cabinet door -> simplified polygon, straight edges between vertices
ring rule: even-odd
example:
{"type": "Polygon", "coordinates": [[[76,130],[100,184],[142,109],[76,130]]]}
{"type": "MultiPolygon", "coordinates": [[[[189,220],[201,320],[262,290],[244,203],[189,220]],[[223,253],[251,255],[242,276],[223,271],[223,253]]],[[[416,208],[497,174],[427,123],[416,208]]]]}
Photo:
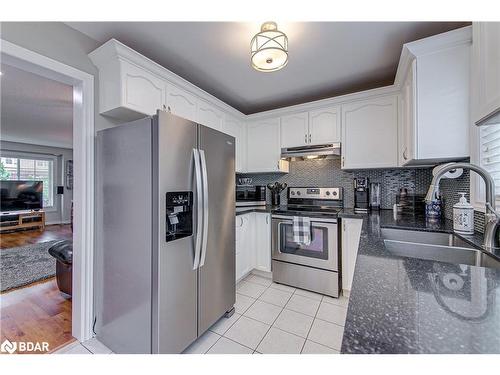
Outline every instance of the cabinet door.
{"type": "Polygon", "coordinates": [[[271,237],[270,214],[266,213],[255,213],[255,234],[256,244],[255,246],[256,262],[255,268],[261,271],[271,272],[271,237]]]}
{"type": "Polygon", "coordinates": [[[350,292],[352,283],[355,266],[359,244],[362,226],[362,219],[346,219],[342,218],[342,289],[350,292]]]}
{"type": "Polygon", "coordinates": [[[199,99],[198,104],[198,109],[197,122],[208,127],[221,131],[224,118],[224,114],[219,110],[209,103],[199,99]]]}
{"type": "Polygon", "coordinates": [[[305,112],[295,114],[281,117],[281,147],[284,148],[302,146],[310,143],[308,125],[308,114],[309,113],[305,112]]]}
{"type": "Polygon", "coordinates": [[[476,109],[474,112],[474,121],[477,121],[491,114],[500,108],[500,22],[473,22],[473,70],[475,89],[477,97],[476,109]]]}
{"type": "Polygon", "coordinates": [[[186,91],[175,86],[171,84],[167,84],[167,90],[166,105],[168,110],[174,114],[192,121],[197,121],[197,98],[193,95],[186,91]]]}
{"type": "Polygon", "coordinates": [[[402,166],[415,159],[416,155],[416,128],[417,124],[416,119],[416,97],[415,93],[416,89],[416,62],[414,59],[410,66],[406,78],[402,86],[400,104],[401,111],[400,116],[399,147],[398,146],[399,161],[399,165],[402,166]]]}
{"type": "Polygon", "coordinates": [[[226,117],[222,127],[223,132],[234,137],[236,142],[235,146],[236,150],[235,161],[235,166],[236,172],[242,173],[246,171],[246,163],[245,159],[246,154],[245,149],[245,131],[244,124],[232,116],[226,115],[226,117]]]}
{"type": "Polygon", "coordinates": [[[252,269],[255,268],[256,259],[255,250],[255,213],[244,214],[244,232],[245,244],[244,249],[245,257],[244,255],[245,262],[244,273],[245,275],[251,272],[252,269]]]}
{"type": "Polygon", "coordinates": [[[236,281],[240,280],[244,276],[246,268],[246,261],[245,254],[246,256],[245,246],[245,230],[246,226],[245,225],[244,215],[237,215],[236,218],[236,224],[235,233],[236,243],[235,250],[236,274],[236,281]]]}
{"type": "Polygon", "coordinates": [[[398,163],[397,110],[397,95],[367,99],[342,106],[342,169],[383,168],[396,167],[398,163]]]}
{"type": "Polygon", "coordinates": [[[163,80],[150,73],[131,64],[126,63],[122,63],[123,86],[122,89],[124,93],[124,106],[129,109],[147,115],[152,115],[156,114],[157,110],[162,109],[165,98],[165,84],[163,80]]]}
{"type": "Polygon", "coordinates": [[[341,142],[340,107],[329,107],[323,109],[311,111],[309,114],[309,125],[310,143],[314,145],[320,144],[341,142]]]}
{"type": "Polygon", "coordinates": [[[262,172],[280,172],[280,157],[281,153],[280,144],[280,122],[278,118],[249,123],[247,129],[247,170],[249,173],[262,172]]]}

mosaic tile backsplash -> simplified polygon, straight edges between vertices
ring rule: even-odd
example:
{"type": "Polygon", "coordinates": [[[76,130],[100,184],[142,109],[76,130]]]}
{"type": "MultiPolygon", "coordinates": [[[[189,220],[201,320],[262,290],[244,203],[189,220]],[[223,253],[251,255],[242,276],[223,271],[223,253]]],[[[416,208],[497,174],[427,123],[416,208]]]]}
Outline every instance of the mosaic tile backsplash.
{"type": "MultiPolygon", "coordinates": [[[[351,209],[354,205],[353,177],[368,177],[370,182],[378,182],[381,186],[381,207],[385,209],[391,209],[396,201],[396,197],[399,192],[400,188],[406,188],[409,193],[425,194],[432,179],[432,168],[359,170],[353,171],[346,171],[341,169],[339,159],[324,159],[320,160],[307,160],[290,162],[290,172],[286,174],[276,173],[254,174],[238,174],[237,177],[251,177],[254,185],[265,185],[276,181],[283,182],[292,187],[332,186],[343,188],[344,196],[344,206],[351,209]]],[[[445,217],[449,219],[453,218],[453,206],[458,200],[458,192],[465,192],[468,199],[470,191],[469,186],[469,172],[465,170],[463,175],[457,179],[443,179],[440,186],[445,205],[445,217]]],[[[476,211],[475,220],[477,230],[483,231],[484,221],[480,213],[476,211]]],[[[281,194],[281,203],[286,202],[287,191],[285,189],[281,194]]],[[[270,194],[267,194],[268,202],[270,204],[270,194]]]]}

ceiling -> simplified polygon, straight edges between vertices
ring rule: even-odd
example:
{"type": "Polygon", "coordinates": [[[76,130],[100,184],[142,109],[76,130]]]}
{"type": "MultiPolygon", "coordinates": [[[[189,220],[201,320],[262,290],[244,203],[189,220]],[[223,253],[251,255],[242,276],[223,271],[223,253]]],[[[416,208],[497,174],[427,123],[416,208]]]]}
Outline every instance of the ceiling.
{"type": "Polygon", "coordinates": [[[57,147],[72,148],[73,112],[73,87],[14,67],[3,63],[0,67],[2,73],[0,77],[1,123],[1,140],[57,147]]]}
{"type": "Polygon", "coordinates": [[[212,22],[70,22],[67,24],[103,44],[113,37],[246,114],[392,84],[394,79],[402,47],[404,43],[464,26],[464,22],[314,22],[294,23],[278,22],[278,27],[289,36],[289,63],[283,70],[270,73],[258,72],[251,68],[249,58],[250,40],[260,28],[260,23],[212,22]]]}

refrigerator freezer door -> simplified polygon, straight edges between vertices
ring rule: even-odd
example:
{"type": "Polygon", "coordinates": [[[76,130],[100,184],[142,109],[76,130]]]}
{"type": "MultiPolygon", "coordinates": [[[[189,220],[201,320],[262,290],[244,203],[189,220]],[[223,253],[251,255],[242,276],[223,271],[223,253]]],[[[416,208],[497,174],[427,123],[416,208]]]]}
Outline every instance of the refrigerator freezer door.
{"type": "Polygon", "coordinates": [[[235,302],[235,151],[234,138],[213,129],[199,125],[199,144],[200,152],[204,151],[206,171],[207,177],[207,194],[204,198],[208,204],[208,219],[204,225],[208,225],[207,229],[206,246],[199,270],[199,285],[198,336],[203,333],[227,311],[231,310],[235,302]]]}
{"type": "Polygon", "coordinates": [[[185,191],[192,191],[194,195],[194,216],[198,210],[195,182],[195,165],[193,149],[197,147],[197,124],[165,112],[159,111],[157,119],[157,136],[152,138],[157,142],[158,154],[158,181],[157,185],[159,201],[158,208],[159,232],[156,239],[159,243],[159,250],[157,254],[157,259],[153,259],[153,263],[156,267],[157,275],[152,275],[158,279],[153,284],[153,351],[160,353],[181,353],[197,336],[197,270],[193,270],[195,251],[195,243],[196,234],[199,228],[195,227],[191,236],[168,242],[165,241],[166,225],[166,192],[185,191]]]}
{"type": "Polygon", "coordinates": [[[153,175],[152,144],[152,119],[144,119],[98,132],[97,140],[96,215],[95,293],[96,334],[97,338],[116,353],[151,353],[151,286],[152,250],[155,246],[151,235],[155,222],[152,212],[153,197],[151,187],[153,175]]]}

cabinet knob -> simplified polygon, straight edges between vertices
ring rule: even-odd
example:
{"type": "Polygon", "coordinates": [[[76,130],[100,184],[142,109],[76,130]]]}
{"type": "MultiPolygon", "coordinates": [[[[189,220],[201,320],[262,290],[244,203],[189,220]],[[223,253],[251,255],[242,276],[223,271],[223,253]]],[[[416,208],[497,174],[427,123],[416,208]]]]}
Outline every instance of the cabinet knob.
{"type": "Polygon", "coordinates": [[[309,136],[309,142],[310,144],[312,140],[311,139],[312,137],[310,133],[309,136]]]}
{"type": "Polygon", "coordinates": [[[405,148],[403,152],[403,156],[404,160],[407,160],[407,148],[405,148]]]}
{"type": "Polygon", "coordinates": [[[305,135],[304,142],[307,143],[307,137],[308,137],[306,133],[305,135]]]}

